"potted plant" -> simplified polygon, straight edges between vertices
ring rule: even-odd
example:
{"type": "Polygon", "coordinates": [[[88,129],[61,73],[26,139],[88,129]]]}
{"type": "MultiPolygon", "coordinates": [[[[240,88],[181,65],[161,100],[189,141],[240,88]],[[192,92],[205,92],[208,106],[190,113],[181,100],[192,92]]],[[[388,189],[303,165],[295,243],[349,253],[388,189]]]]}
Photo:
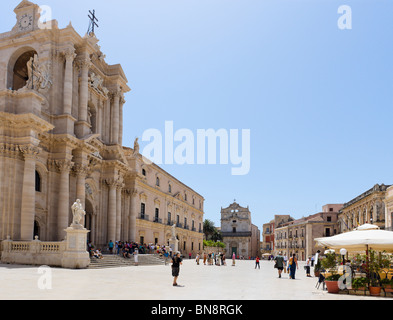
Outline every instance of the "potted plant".
{"type": "Polygon", "coordinates": [[[387,277],[382,280],[381,279],[381,284],[385,292],[393,292],[393,278],[391,279],[390,279],[387,277]]]}
{"type": "Polygon", "coordinates": [[[322,268],[321,263],[321,259],[318,259],[318,260],[314,267],[314,273],[315,277],[319,277],[320,275],[320,273],[322,268]]]}
{"type": "Polygon", "coordinates": [[[368,283],[368,278],[364,277],[359,277],[361,278],[353,278],[352,281],[352,288],[356,290],[365,291],[367,287],[368,283]]]}
{"type": "Polygon", "coordinates": [[[379,274],[381,270],[381,265],[379,260],[374,250],[369,250],[369,259],[368,263],[369,277],[370,281],[369,286],[370,295],[375,296],[380,296],[381,291],[380,278],[379,274]]]}
{"type": "Polygon", "coordinates": [[[321,262],[322,267],[328,272],[331,274],[325,278],[325,283],[329,293],[337,293],[339,292],[339,288],[338,281],[340,277],[340,276],[337,272],[336,263],[337,265],[336,254],[334,253],[327,253],[325,258],[322,259],[321,262]]]}

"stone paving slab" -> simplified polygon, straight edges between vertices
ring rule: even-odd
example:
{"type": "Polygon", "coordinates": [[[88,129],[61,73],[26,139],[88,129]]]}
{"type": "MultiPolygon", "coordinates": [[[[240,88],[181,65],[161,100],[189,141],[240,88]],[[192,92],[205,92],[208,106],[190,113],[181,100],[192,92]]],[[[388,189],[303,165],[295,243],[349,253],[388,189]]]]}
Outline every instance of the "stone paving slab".
{"type": "Polygon", "coordinates": [[[44,269],[44,273],[39,273],[40,268],[33,266],[0,265],[0,300],[126,300],[253,300],[364,300],[387,299],[374,297],[334,294],[329,294],[321,289],[316,289],[317,277],[307,278],[301,262],[295,280],[289,280],[286,273],[279,279],[271,261],[261,261],[261,269],[254,269],[255,261],[236,260],[236,266],[229,265],[219,266],[197,265],[194,260],[185,260],[181,267],[180,276],[178,282],[182,287],[173,287],[170,265],[126,267],[118,268],[83,270],[72,270],[56,268],[44,269]],[[50,289],[44,288],[51,285],[50,289]],[[49,282],[43,279],[51,279],[49,282]]]}

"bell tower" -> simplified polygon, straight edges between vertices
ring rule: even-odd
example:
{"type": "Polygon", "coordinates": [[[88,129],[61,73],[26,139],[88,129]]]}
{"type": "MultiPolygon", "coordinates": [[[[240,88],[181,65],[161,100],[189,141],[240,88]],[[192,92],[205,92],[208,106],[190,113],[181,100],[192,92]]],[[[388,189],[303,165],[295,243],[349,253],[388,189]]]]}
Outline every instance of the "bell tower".
{"type": "Polygon", "coordinates": [[[34,30],[38,29],[38,25],[40,17],[40,8],[38,5],[31,2],[27,0],[23,0],[14,10],[16,16],[17,22],[12,31],[18,33],[30,32],[34,30]]]}

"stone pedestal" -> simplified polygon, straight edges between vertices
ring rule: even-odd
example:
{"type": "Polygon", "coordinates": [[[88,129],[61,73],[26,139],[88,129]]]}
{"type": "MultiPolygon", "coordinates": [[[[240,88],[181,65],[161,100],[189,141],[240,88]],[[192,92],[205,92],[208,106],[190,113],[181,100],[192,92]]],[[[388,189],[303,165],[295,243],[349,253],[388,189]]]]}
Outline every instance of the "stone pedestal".
{"type": "Polygon", "coordinates": [[[62,260],[62,268],[80,269],[87,268],[90,262],[90,257],[87,251],[87,235],[90,231],[86,229],[81,225],[77,224],[71,224],[71,226],[65,229],[66,233],[66,248],[62,260]]]}
{"type": "Polygon", "coordinates": [[[174,254],[179,251],[178,248],[178,246],[179,240],[175,238],[171,238],[169,241],[169,247],[172,248],[172,253],[174,254]]]}

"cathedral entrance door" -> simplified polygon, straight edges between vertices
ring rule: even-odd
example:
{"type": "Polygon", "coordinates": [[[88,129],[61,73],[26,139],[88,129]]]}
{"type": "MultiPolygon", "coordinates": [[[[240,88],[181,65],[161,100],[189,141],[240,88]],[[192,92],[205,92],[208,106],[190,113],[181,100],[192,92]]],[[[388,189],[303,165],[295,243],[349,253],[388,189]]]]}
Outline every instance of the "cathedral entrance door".
{"type": "Polygon", "coordinates": [[[85,213],[86,211],[84,227],[88,230],[90,230],[90,231],[87,235],[87,240],[92,242],[95,240],[91,237],[93,237],[93,233],[92,229],[93,227],[93,207],[91,203],[88,199],[85,199],[85,213]]]}

